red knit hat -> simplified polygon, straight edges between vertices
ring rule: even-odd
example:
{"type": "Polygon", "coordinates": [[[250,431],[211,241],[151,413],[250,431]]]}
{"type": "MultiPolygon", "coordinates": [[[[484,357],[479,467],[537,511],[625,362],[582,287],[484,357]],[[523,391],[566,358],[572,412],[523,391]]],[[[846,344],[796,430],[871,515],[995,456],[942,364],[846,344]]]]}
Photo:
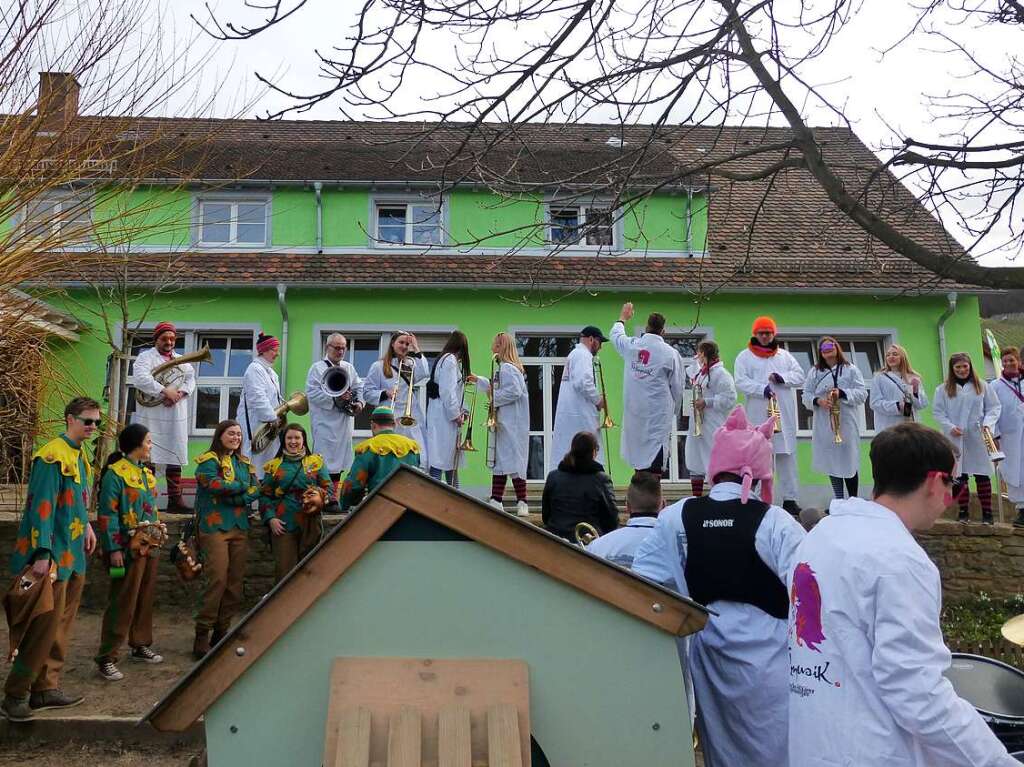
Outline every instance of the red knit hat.
{"type": "Polygon", "coordinates": [[[156,340],[165,332],[172,332],[176,334],[176,328],[171,322],[160,322],[155,327],[153,333],[153,339],[156,340]]]}
{"type": "Polygon", "coordinates": [[[754,320],[752,328],[752,334],[756,334],[758,331],[765,330],[770,330],[773,334],[777,333],[777,327],[773,318],[769,316],[759,316],[754,320]]]}

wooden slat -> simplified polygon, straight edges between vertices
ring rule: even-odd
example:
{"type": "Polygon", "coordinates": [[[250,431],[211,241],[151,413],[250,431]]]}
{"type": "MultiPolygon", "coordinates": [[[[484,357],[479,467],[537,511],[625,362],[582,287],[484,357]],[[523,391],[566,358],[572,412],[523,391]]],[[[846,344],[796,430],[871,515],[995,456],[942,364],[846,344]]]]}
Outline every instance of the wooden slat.
{"type": "Polygon", "coordinates": [[[326,759],[324,764],[336,767],[369,767],[370,759],[371,716],[369,709],[360,707],[346,710],[340,716],[337,731],[337,743],[336,756],[333,762],[326,759]]]}
{"type": "Polygon", "coordinates": [[[421,715],[419,710],[410,706],[404,706],[389,720],[388,749],[387,767],[421,767],[421,715]]]}
{"type": "Polygon", "coordinates": [[[471,721],[469,708],[461,705],[450,705],[442,708],[438,716],[438,767],[472,767],[471,721]]]}
{"type": "Polygon", "coordinates": [[[314,557],[301,568],[292,572],[265,602],[258,606],[220,647],[209,655],[166,697],[146,717],[158,731],[182,731],[198,719],[242,673],[259,660],[269,647],[304,614],[307,609],[374,543],[384,534],[405,511],[403,507],[378,495],[369,499],[351,521],[332,533],[314,557]],[[237,646],[245,648],[242,656],[236,653],[237,646]]]}
{"type": "Polygon", "coordinates": [[[499,704],[488,709],[487,714],[488,742],[488,767],[522,767],[523,763],[520,751],[520,734],[518,722],[518,713],[516,707],[508,704],[499,704]]]}
{"type": "Polygon", "coordinates": [[[430,482],[425,482],[414,471],[398,471],[378,492],[378,497],[383,496],[509,557],[590,595],[673,635],[684,636],[704,628],[707,618],[706,612],[697,606],[628,574],[550,536],[540,535],[528,524],[504,513],[483,513],[475,502],[430,482]]]}

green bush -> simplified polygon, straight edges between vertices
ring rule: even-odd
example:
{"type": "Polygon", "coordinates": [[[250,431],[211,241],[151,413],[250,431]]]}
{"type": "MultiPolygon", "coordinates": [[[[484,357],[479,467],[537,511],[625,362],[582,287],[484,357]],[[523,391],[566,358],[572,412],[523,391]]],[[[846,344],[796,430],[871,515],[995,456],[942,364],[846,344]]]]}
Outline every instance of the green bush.
{"type": "Polygon", "coordinates": [[[1024,612],[1024,594],[1019,593],[1012,597],[1000,600],[993,600],[983,591],[975,598],[948,604],[944,607],[941,618],[942,632],[948,644],[953,645],[999,640],[1001,636],[1000,629],[1006,620],[1024,612]]]}

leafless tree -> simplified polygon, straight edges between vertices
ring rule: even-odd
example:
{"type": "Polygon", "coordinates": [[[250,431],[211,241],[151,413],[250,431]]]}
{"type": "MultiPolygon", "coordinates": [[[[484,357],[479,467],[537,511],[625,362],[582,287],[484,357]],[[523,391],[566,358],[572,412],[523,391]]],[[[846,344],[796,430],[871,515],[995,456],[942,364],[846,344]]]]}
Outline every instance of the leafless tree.
{"type": "MultiPolygon", "coordinates": [[[[266,115],[274,119],[334,100],[346,115],[427,120],[419,139],[430,144],[446,172],[445,184],[484,177],[503,193],[530,192],[516,172],[535,150],[524,143],[510,151],[522,123],[596,120],[618,124],[630,134],[614,164],[548,179],[545,184],[591,192],[598,188],[621,205],[675,183],[757,187],[763,201],[786,173],[810,174],[840,214],[857,223],[873,247],[902,254],[941,278],[997,288],[1024,287],[1024,267],[983,267],[975,259],[994,250],[1017,256],[1024,244],[1019,203],[1024,155],[1021,119],[1024,73],[1019,55],[1024,7],[1018,0],[926,0],[909,29],[892,33],[894,48],[923,36],[940,44],[963,64],[962,90],[931,96],[932,135],[907,137],[894,128],[885,163],[832,150],[824,136],[809,125],[808,116],[830,110],[837,124],[848,125],[841,104],[829,99],[817,66],[863,3],[858,0],[503,0],[363,0],[344,39],[330,51],[316,51],[323,88],[300,90],[259,74],[269,88],[290,99],[289,107],[266,115]],[[903,182],[963,240],[943,242],[917,236],[903,182]],[[664,137],[683,138],[700,130],[705,151],[696,157],[674,152],[675,173],[654,178],[651,166],[663,167],[664,137]],[[1017,33],[1017,46],[982,56],[971,44],[979,29],[1017,33]],[[738,146],[723,125],[764,126],[761,142],[738,146]],[[439,137],[446,156],[436,154],[439,137]]],[[[303,0],[242,1],[242,7],[211,12],[196,22],[218,39],[251,39],[314,10],[303,0]]],[[[411,165],[422,168],[422,157],[410,150],[411,165]]],[[[759,214],[754,204],[751,237],[759,214]]]]}

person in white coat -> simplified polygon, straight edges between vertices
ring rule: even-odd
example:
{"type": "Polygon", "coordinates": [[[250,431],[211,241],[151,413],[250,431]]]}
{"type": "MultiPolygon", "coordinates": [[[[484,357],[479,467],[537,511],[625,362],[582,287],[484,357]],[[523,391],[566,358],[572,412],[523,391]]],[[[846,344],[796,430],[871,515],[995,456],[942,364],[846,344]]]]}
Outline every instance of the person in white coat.
{"type": "Polygon", "coordinates": [[[412,399],[410,413],[416,423],[411,426],[404,426],[397,422],[394,432],[411,438],[419,444],[421,466],[428,465],[427,442],[426,436],[427,424],[420,393],[426,386],[430,372],[428,362],[421,352],[415,334],[405,331],[397,331],[391,336],[387,350],[382,358],[373,363],[363,383],[363,393],[366,403],[372,407],[382,404],[390,405],[399,421],[406,412],[410,395],[412,399]]]}
{"type": "Polygon", "coordinates": [[[443,478],[451,486],[459,488],[458,471],[465,463],[465,457],[459,449],[460,428],[469,416],[465,406],[465,385],[475,383],[476,377],[471,372],[468,340],[463,332],[456,330],[451,333],[434,365],[427,387],[427,442],[431,447],[428,466],[430,476],[439,481],[443,478]]]}
{"type": "Polygon", "coordinates": [[[697,346],[696,357],[697,364],[686,371],[693,390],[693,399],[685,446],[685,461],[690,477],[692,496],[700,497],[703,493],[706,472],[715,432],[723,425],[728,415],[737,403],[737,394],[733,377],[720,361],[718,345],[711,341],[703,341],[697,346]],[[701,414],[701,435],[696,435],[695,411],[701,414]]]}
{"type": "Polygon", "coordinates": [[[598,441],[599,449],[596,459],[599,463],[606,464],[600,432],[601,412],[606,405],[598,387],[595,372],[595,360],[603,342],[609,341],[596,326],[587,326],[581,331],[577,345],[568,355],[563,368],[553,427],[552,448],[549,457],[548,470],[553,470],[569,451],[572,440],[576,433],[586,431],[592,433],[598,441]]]}
{"type": "Polygon", "coordinates": [[[802,397],[804,406],[812,411],[812,468],[829,476],[835,499],[844,498],[844,482],[850,497],[857,496],[860,455],[859,416],[868,393],[863,377],[858,368],[848,362],[837,340],[829,335],[819,340],[817,364],[808,371],[802,397]],[[839,408],[839,443],[832,419],[832,408],[836,402],[839,408]]]}
{"type": "Polygon", "coordinates": [[[787,651],[788,602],[785,579],[795,563],[793,557],[805,532],[786,510],[771,504],[773,450],[771,421],[751,428],[742,408],[736,407],[716,434],[707,472],[712,484],[709,496],[685,499],[662,510],[652,531],[639,547],[633,563],[633,572],[671,587],[714,610],[703,630],[691,637],[688,665],[697,703],[697,723],[706,767],[776,767],[787,765],[789,661],[787,651]],[[754,495],[760,483],[760,498],[754,495]]]}
{"type": "Polygon", "coordinates": [[[658,514],[664,506],[660,477],[654,473],[638,471],[634,473],[626,492],[626,510],[629,516],[627,524],[598,537],[586,546],[587,551],[630,570],[636,557],[636,552],[655,526],[658,514]]]}
{"type": "Polygon", "coordinates": [[[950,357],[946,381],[935,390],[933,414],[943,433],[951,440],[958,455],[955,494],[959,508],[959,522],[969,522],[969,475],[974,475],[983,523],[993,524],[991,475],[992,466],[983,438],[982,427],[987,427],[994,434],[1001,410],[1000,401],[993,390],[977,377],[969,354],[957,353],[950,357]]]}
{"type": "Polygon", "coordinates": [[[874,414],[874,425],[876,432],[905,421],[918,419],[917,413],[927,407],[928,400],[920,377],[912,367],[906,349],[893,343],[885,352],[885,367],[874,375],[870,389],[869,404],[874,414]]]}
{"type": "Polygon", "coordinates": [[[324,358],[314,362],[308,371],[305,390],[308,402],[313,445],[312,449],[324,458],[330,477],[336,489],[342,473],[348,470],[353,460],[353,434],[355,418],[365,405],[362,391],[363,383],[353,365],[344,359],[347,351],[347,339],[341,333],[332,333],[326,340],[324,358]],[[341,368],[346,375],[349,388],[341,395],[334,397],[328,394],[324,386],[324,376],[331,367],[341,368]]]}
{"type": "Polygon", "coordinates": [[[279,379],[273,366],[279,354],[280,343],[277,338],[260,332],[256,347],[257,355],[247,368],[243,378],[242,391],[234,418],[241,426],[243,434],[242,454],[248,457],[256,472],[261,475],[264,464],[275,457],[280,447],[279,441],[273,441],[259,454],[252,454],[252,438],[265,423],[272,423],[278,420],[274,410],[282,403],[279,379]]]}
{"type": "Polygon", "coordinates": [[[1006,484],[1009,500],[1016,508],[1017,514],[1013,522],[1013,527],[1024,527],[1024,379],[1022,375],[1020,352],[1017,347],[1007,346],[1001,350],[1002,374],[992,385],[1001,406],[999,419],[996,426],[999,447],[1006,456],[999,466],[999,472],[1006,484]]]}
{"type": "Polygon", "coordinates": [[[745,395],[745,410],[750,421],[759,422],[766,417],[770,400],[774,396],[780,412],[781,429],[774,434],[775,467],[778,478],[777,494],[783,499],[782,507],[796,517],[799,513],[799,489],[796,458],[797,404],[796,391],[804,382],[804,372],[793,356],[780,346],[776,338],[777,326],[772,317],[762,316],[755,319],[752,328],[752,337],[747,347],[736,358],[734,372],[736,388],[745,395]]]}
{"type": "Polygon", "coordinates": [[[490,349],[497,358],[492,380],[482,377],[476,379],[477,386],[489,395],[496,419],[496,428],[488,433],[487,464],[492,472],[490,503],[497,508],[503,509],[503,498],[507,480],[511,478],[517,501],[517,515],[524,517],[529,515],[526,484],[529,447],[529,401],[523,366],[519,359],[513,338],[508,334],[500,331],[495,338],[490,349]]]}
{"type": "Polygon", "coordinates": [[[953,446],[937,432],[917,423],[902,423],[878,433],[869,449],[874,481],[874,501],[857,498],[832,502],[831,513],[801,542],[787,580],[790,585],[789,646],[789,767],[831,767],[835,765],[897,765],[904,767],[1019,767],[972,706],[958,696],[943,674],[952,661],[940,629],[941,591],[939,571],[911,534],[930,527],[952,501],[953,446]]]}
{"type": "Polygon", "coordinates": [[[668,465],[672,427],[679,409],[685,386],[685,374],[681,357],[663,338],[665,317],[657,312],[649,315],[645,331],[640,337],[631,337],[626,332],[625,323],[634,317],[634,305],[628,302],[623,305],[619,319],[612,327],[609,335],[616,350],[624,360],[623,412],[620,453],[625,462],[635,470],[643,470],[662,475],[668,465]]]}
{"type": "Polygon", "coordinates": [[[196,375],[192,364],[184,364],[171,369],[174,383],[163,384],[154,379],[151,370],[180,356],[173,352],[177,337],[175,328],[170,322],[159,322],[154,329],[152,347],[140,353],[133,364],[134,387],[148,395],[161,398],[161,404],[149,407],[138,404],[133,421],[146,426],[152,438],[151,462],[157,474],[162,470],[167,482],[167,512],[191,512],[182,499],[181,467],[188,462],[188,430],[189,406],[188,399],[196,390],[196,375]]]}

